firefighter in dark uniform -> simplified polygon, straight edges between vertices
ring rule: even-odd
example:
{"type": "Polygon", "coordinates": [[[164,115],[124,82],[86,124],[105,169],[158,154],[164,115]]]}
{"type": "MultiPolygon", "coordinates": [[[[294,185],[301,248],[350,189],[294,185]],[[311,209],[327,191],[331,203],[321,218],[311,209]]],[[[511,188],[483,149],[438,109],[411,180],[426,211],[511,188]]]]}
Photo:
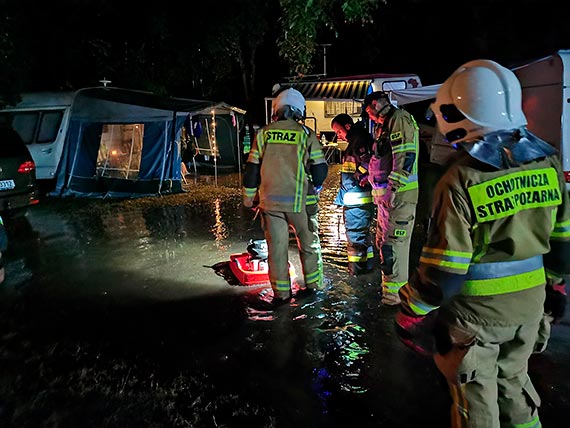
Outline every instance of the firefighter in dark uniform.
{"type": "Polygon", "coordinates": [[[331,122],[331,127],[335,132],[338,138],[348,142],[347,147],[342,156],[340,187],[334,203],[343,207],[343,214],[347,243],[348,268],[350,275],[358,275],[367,273],[371,271],[374,256],[371,232],[371,225],[375,210],[371,190],[371,186],[368,180],[368,168],[372,150],[373,138],[366,128],[363,122],[354,123],[352,117],[343,113],[334,117],[331,122]]]}
{"type": "Polygon", "coordinates": [[[419,153],[419,129],[412,115],[390,103],[387,92],[377,91],[365,96],[363,109],[375,123],[373,152],[369,166],[369,180],[372,186],[372,193],[377,209],[377,222],[376,245],[379,251],[382,273],[382,303],[386,305],[396,305],[400,303],[398,291],[408,281],[410,243],[415,221],[418,198],[418,173],[417,169],[419,153]]]}
{"type": "Polygon", "coordinates": [[[436,186],[430,226],[417,271],[409,283],[400,290],[401,309],[396,316],[396,328],[404,343],[414,346],[427,334],[435,337],[435,364],[448,381],[452,402],[452,423],[453,427],[520,428],[541,427],[538,411],[540,401],[528,375],[528,361],[537,340],[546,297],[546,272],[561,277],[570,273],[570,205],[558,153],[554,148],[528,131],[521,105],[521,86],[513,72],[491,60],[475,60],[460,66],[442,85],[432,106],[441,134],[458,148],[456,157],[436,186]]]}
{"type": "Polygon", "coordinates": [[[321,186],[328,172],[328,167],[319,142],[314,132],[299,122],[304,117],[305,101],[301,93],[294,89],[287,89],[279,94],[273,102],[273,115],[276,120],[262,128],[256,135],[246,164],[243,181],[243,202],[245,207],[251,207],[257,193],[262,217],[262,225],[268,248],[268,260],[269,276],[274,296],[274,303],[280,303],[292,298],[288,259],[289,231],[290,226],[296,235],[305,284],[308,289],[318,290],[323,288],[323,275],[322,268],[319,264],[320,257],[314,246],[314,235],[310,228],[306,204],[310,181],[315,186],[321,186]]]}

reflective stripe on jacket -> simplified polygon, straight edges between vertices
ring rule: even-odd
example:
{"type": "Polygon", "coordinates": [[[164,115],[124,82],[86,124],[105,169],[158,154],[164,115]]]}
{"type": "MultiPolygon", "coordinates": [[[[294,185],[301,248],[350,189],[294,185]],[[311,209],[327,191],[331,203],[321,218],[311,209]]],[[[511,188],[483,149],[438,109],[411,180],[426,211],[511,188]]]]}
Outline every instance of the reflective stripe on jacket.
{"type": "Polygon", "coordinates": [[[395,108],[393,113],[387,115],[387,119],[384,124],[375,126],[375,138],[373,152],[369,167],[369,179],[374,189],[388,187],[396,190],[400,193],[406,192],[405,200],[412,202],[417,202],[418,194],[418,169],[419,147],[419,129],[414,117],[404,110],[395,108]],[[382,130],[385,125],[388,129],[382,130]]]}
{"type": "Polygon", "coordinates": [[[243,188],[244,195],[250,197],[259,191],[259,207],[266,210],[300,213],[306,204],[309,183],[308,172],[311,164],[326,163],[320,144],[313,131],[291,119],[274,121],[262,128],[256,135],[247,162],[261,165],[260,172],[259,188],[243,188]]]}
{"type": "Polygon", "coordinates": [[[570,204],[558,158],[553,156],[528,162],[520,166],[506,169],[494,169],[464,154],[460,154],[455,164],[449,168],[436,186],[433,203],[432,221],[419,263],[418,274],[401,292],[403,304],[420,316],[450,302],[452,310],[487,319],[501,320],[509,322],[531,316],[544,297],[545,274],[543,266],[565,276],[570,272],[570,239],[570,204]],[[551,261],[551,257],[556,257],[556,264],[551,261]]]}

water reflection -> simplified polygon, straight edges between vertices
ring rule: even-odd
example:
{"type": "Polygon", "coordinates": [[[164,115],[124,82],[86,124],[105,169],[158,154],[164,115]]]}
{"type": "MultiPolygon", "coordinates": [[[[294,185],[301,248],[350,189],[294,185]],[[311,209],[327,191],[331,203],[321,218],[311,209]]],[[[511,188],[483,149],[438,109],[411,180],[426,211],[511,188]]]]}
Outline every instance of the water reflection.
{"type": "MultiPolygon", "coordinates": [[[[66,329],[84,325],[75,318],[79,315],[66,312],[87,302],[95,308],[84,323],[90,328],[77,327],[79,338],[93,330],[99,333],[86,339],[96,348],[113,349],[133,348],[137,363],[143,362],[156,371],[153,376],[168,380],[167,372],[198,372],[208,379],[209,384],[192,386],[207,388],[213,397],[234,397],[235,407],[246,413],[252,409],[264,409],[263,420],[287,421],[274,426],[336,427],[355,424],[365,426],[373,408],[384,408],[386,400],[378,398],[408,375],[398,368],[391,349],[400,346],[392,333],[392,312],[379,309],[380,276],[377,270],[364,277],[352,278],[347,275],[345,233],[341,210],[332,203],[337,190],[338,172],[333,167],[321,196],[319,219],[324,262],[325,292],[302,294],[298,280],[293,281],[294,298],[286,305],[272,309],[257,305],[272,296],[269,284],[250,286],[237,285],[214,268],[229,260],[231,254],[245,252],[248,240],[263,238],[260,221],[252,210],[243,208],[239,198],[222,198],[214,192],[208,202],[182,204],[171,206],[160,204],[100,212],[64,213],[51,209],[48,202],[38,205],[28,215],[30,239],[13,240],[13,253],[8,257],[7,286],[0,293],[7,295],[15,281],[34,288],[42,305],[60,298],[70,302],[55,319],[63,320],[50,331],[56,342],[66,329]]],[[[290,259],[296,271],[301,272],[297,250],[291,245],[290,259]]],[[[414,426],[406,420],[386,426],[414,426]]],[[[120,367],[132,367],[129,359],[117,362],[120,367]]],[[[170,391],[177,387],[164,379],[164,387],[170,391]]]]}

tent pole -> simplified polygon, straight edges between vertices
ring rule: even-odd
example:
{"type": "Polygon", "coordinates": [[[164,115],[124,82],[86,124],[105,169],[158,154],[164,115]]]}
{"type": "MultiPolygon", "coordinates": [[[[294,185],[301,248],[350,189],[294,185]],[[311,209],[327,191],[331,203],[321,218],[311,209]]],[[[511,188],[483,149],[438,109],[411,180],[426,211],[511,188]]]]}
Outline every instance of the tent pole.
{"type": "MultiPolygon", "coordinates": [[[[238,171],[238,177],[239,183],[241,186],[241,159],[242,153],[240,145],[240,135],[239,118],[237,114],[235,114],[236,122],[236,139],[237,149],[238,171]]],[[[245,125],[245,120],[244,122],[244,127],[245,125]]]]}

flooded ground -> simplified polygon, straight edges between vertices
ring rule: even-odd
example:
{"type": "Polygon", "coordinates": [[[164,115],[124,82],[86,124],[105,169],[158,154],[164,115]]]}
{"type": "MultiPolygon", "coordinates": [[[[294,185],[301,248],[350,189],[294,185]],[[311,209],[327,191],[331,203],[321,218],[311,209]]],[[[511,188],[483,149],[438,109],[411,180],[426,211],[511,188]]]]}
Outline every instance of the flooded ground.
{"type": "MultiPolygon", "coordinates": [[[[341,211],[331,203],[337,191],[338,168],[333,166],[321,196],[320,228],[325,265],[326,291],[311,295],[298,295],[291,303],[270,311],[259,305],[268,286],[236,286],[214,269],[235,253],[245,252],[248,239],[262,238],[259,220],[252,211],[241,206],[238,174],[190,178],[184,194],[117,202],[106,200],[44,200],[23,219],[9,223],[10,242],[6,258],[6,281],[0,287],[0,426],[9,428],[66,427],[250,427],[444,427],[449,425],[448,394],[433,364],[403,347],[395,336],[392,319],[396,309],[380,305],[378,270],[364,277],[352,278],[346,273],[344,231],[341,211]]],[[[541,416],[544,427],[558,427],[570,409],[570,331],[568,318],[555,327],[553,340],[545,354],[532,357],[530,373],[543,400],[541,416]]],[[[427,204],[435,175],[424,175],[424,186],[413,240],[412,259],[418,259],[429,211],[427,204]]],[[[290,256],[294,265],[300,270],[297,254],[291,246],[290,256]]]]}

